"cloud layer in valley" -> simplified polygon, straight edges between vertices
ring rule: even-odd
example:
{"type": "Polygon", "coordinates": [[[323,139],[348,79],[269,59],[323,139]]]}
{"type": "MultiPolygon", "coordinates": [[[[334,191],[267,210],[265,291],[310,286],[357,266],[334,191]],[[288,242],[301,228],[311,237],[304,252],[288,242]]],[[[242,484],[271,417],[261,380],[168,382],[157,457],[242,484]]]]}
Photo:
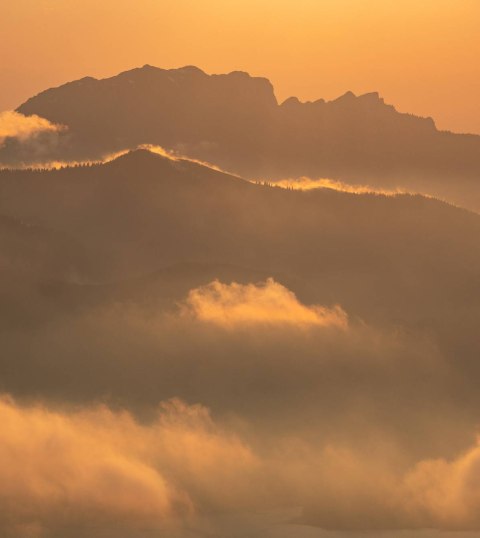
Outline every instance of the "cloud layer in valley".
{"type": "Polygon", "coordinates": [[[149,425],[138,424],[127,412],[113,412],[104,407],[94,407],[72,412],[53,411],[41,406],[23,407],[4,397],[0,402],[0,418],[2,425],[0,436],[0,496],[1,500],[0,525],[3,534],[24,537],[49,535],[63,528],[77,527],[87,529],[109,527],[113,536],[117,530],[129,528],[133,530],[147,526],[158,526],[181,516],[187,519],[203,504],[213,503],[217,509],[225,505],[232,506],[246,500],[241,484],[256,466],[255,456],[236,437],[217,430],[206,410],[199,406],[189,407],[178,401],[165,402],[159,410],[158,418],[149,425]],[[233,484],[234,498],[227,482],[233,484]]]}
{"type": "Polygon", "coordinates": [[[0,499],[0,526],[5,537],[77,537],[88,531],[91,538],[119,536],[202,536],[205,520],[210,536],[221,536],[248,523],[251,514],[282,513],[284,520],[337,530],[401,529],[410,528],[468,529],[479,527],[480,495],[476,477],[480,451],[474,440],[476,415],[458,404],[455,372],[432,341],[417,334],[377,328],[348,317],[339,307],[303,304],[290,290],[273,279],[254,284],[212,282],[191,290],[175,309],[166,310],[160,306],[122,303],[75,313],[40,331],[20,331],[3,339],[3,356],[16,358],[2,381],[2,391],[14,394],[15,400],[5,396],[0,403],[0,499]],[[216,526],[219,513],[234,520],[233,527],[216,526]],[[109,400],[109,407],[94,402],[109,400]],[[432,410],[443,418],[435,421],[432,410]]]}
{"type": "MultiPolygon", "coordinates": [[[[394,453],[385,446],[377,446],[372,453],[333,443],[322,445],[292,437],[272,438],[262,432],[246,435],[216,423],[204,407],[173,400],[161,404],[153,420],[141,423],[126,411],[113,411],[104,406],[91,406],[75,410],[54,410],[42,405],[21,405],[5,396],[0,400],[0,497],[1,501],[0,526],[2,536],[24,538],[59,536],[69,537],[88,532],[88,536],[186,536],[205,517],[222,514],[239,516],[255,512],[260,514],[282,509],[286,514],[298,505],[304,508],[301,520],[311,524],[338,529],[426,528],[457,529],[477,528],[479,524],[480,498],[478,479],[480,449],[477,445],[449,461],[442,459],[421,461],[403,473],[399,471],[394,453]]],[[[213,523],[209,535],[218,536],[213,523]]]]}

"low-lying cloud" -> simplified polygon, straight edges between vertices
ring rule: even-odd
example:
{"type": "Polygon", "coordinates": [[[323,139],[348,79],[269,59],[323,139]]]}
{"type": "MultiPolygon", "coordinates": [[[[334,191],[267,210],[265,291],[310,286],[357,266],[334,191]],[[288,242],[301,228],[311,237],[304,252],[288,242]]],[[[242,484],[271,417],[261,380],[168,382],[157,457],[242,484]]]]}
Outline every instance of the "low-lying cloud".
{"type": "Polygon", "coordinates": [[[243,285],[236,283],[226,284],[216,281],[205,286],[190,291],[186,303],[192,314],[199,320],[226,327],[257,324],[274,325],[282,324],[301,327],[318,326],[333,326],[345,328],[348,322],[346,313],[338,306],[332,309],[319,306],[306,306],[300,303],[293,292],[270,278],[265,283],[243,285]]]}
{"type": "Polygon", "coordinates": [[[380,189],[380,188],[367,185],[351,184],[336,180],[325,178],[314,179],[306,177],[301,177],[294,179],[284,179],[271,181],[270,184],[276,186],[287,189],[307,191],[310,190],[322,188],[355,194],[371,194],[394,195],[407,193],[408,191],[404,189],[380,189]]]}
{"type": "Polygon", "coordinates": [[[409,499],[410,509],[416,516],[417,521],[422,521],[424,526],[436,526],[441,528],[478,530],[480,526],[480,437],[476,444],[453,460],[447,460],[443,458],[420,462],[411,473],[406,476],[405,487],[409,499]]]}
{"type": "Polygon", "coordinates": [[[176,400],[161,405],[156,419],[147,425],[138,423],[128,412],[114,412],[103,406],[71,411],[53,411],[41,405],[21,406],[4,396],[0,401],[0,527],[1,533],[23,538],[49,535],[62,529],[79,529],[109,528],[111,537],[120,529],[131,528],[158,527],[167,523],[175,526],[175,519],[182,518],[185,522],[201,509],[219,509],[248,503],[246,480],[257,465],[255,455],[235,436],[222,431],[212,421],[207,410],[200,406],[188,406],[176,400]]]}
{"type": "Polygon", "coordinates": [[[473,442],[479,401],[462,402],[457,388],[461,356],[449,366],[434,342],[418,333],[371,326],[335,307],[305,305],[285,286],[271,279],[257,284],[214,282],[192,288],[176,308],[155,303],[121,302],[73,312],[40,329],[12,331],[2,339],[1,390],[17,399],[2,398],[0,407],[0,534],[9,538],[80,538],[231,536],[262,538],[269,533],[238,532],[247,515],[273,511],[293,515],[298,523],[339,530],[400,529],[412,528],[479,529],[480,501],[477,472],[480,450],[473,442]],[[232,520],[216,529],[218,514],[232,520]],[[196,531],[200,519],[207,525],[196,531]]]}
{"type": "Polygon", "coordinates": [[[64,127],[52,123],[48,120],[40,117],[36,115],[26,116],[20,113],[13,111],[0,112],[0,144],[2,144],[6,138],[16,138],[22,141],[25,141],[41,133],[50,132],[59,132],[65,129],[64,127]]]}
{"type": "MultiPolygon", "coordinates": [[[[291,436],[287,430],[281,438],[259,431],[247,434],[243,424],[235,434],[231,426],[222,426],[215,422],[206,408],[173,400],[160,404],[155,419],[141,423],[126,411],[114,411],[104,406],[92,406],[74,410],[54,410],[39,404],[21,405],[5,396],[0,399],[0,529],[2,536],[25,538],[60,536],[67,537],[88,532],[89,537],[118,536],[119,531],[135,537],[142,530],[149,529],[148,536],[185,535],[198,518],[220,513],[241,515],[250,512],[264,513],[270,510],[288,510],[301,507],[301,521],[326,528],[345,529],[432,528],[461,529],[479,528],[480,490],[478,478],[479,446],[449,461],[433,460],[420,461],[410,470],[402,471],[394,449],[380,443],[369,452],[338,444],[320,444],[291,436]]],[[[210,528],[210,536],[217,536],[214,528],[210,528]]]]}
{"type": "Polygon", "coordinates": [[[27,116],[14,111],[0,112],[0,168],[28,168],[36,166],[47,168],[56,168],[58,163],[63,160],[60,156],[68,145],[69,133],[65,126],[52,123],[48,120],[35,115],[27,116]]]}

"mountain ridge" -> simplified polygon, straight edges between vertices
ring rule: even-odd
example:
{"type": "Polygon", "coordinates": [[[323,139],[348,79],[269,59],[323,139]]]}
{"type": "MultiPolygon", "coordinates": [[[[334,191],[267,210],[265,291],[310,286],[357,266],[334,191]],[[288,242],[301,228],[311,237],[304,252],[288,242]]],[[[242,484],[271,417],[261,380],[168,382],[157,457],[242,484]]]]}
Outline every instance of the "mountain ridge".
{"type": "Polygon", "coordinates": [[[387,104],[377,91],[373,91],[358,95],[349,90],[337,97],[330,100],[319,98],[313,101],[308,100],[302,101],[296,96],[291,96],[280,102],[276,98],[273,84],[265,77],[252,76],[248,72],[235,70],[224,74],[208,74],[200,68],[190,65],[178,68],[164,69],[147,64],[143,66],[123,71],[114,76],[99,78],[88,76],[46,89],[28,99],[17,107],[16,111],[24,113],[28,110],[29,104],[41,96],[46,95],[53,91],[72,86],[81,86],[86,84],[109,83],[123,79],[133,82],[132,76],[138,75],[142,76],[151,74],[168,76],[173,75],[187,74],[203,78],[212,77],[248,80],[265,86],[271,93],[270,100],[275,102],[276,106],[281,107],[293,101],[297,104],[306,105],[339,104],[355,100],[366,103],[382,105],[398,114],[409,116],[435,124],[433,118],[399,111],[391,104],[387,104]]]}
{"type": "MultiPolygon", "coordinates": [[[[319,100],[303,103],[297,98],[290,98],[281,103],[277,101],[272,84],[266,79],[235,70],[229,74],[209,75],[195,66],[166,70],[146,65],[106,79],[85,78],[45,91],[21,105],[17,110],[26,115],[35,114],[67,127],[65,132],[55,133],[55,139],[40,149],[35,145],[30,153],[37,157],[44,151],[44,160],[94,160],[119,151],[145,145],[158,145],[177,155],[209,163],[247,179],[265,180],[306,177],[339,180],[349,184],[366,184],[375,189],[400,190],[425,193],[480,212],[480,136],[459,134],[438,130],[433,119],[399,112],[375,91],[356,97],[351,91],[332,101],[319,100]]],[[[19,142],[9,139],[0,150],[0,162],[24,158],[28,153],[19,142]]]]}

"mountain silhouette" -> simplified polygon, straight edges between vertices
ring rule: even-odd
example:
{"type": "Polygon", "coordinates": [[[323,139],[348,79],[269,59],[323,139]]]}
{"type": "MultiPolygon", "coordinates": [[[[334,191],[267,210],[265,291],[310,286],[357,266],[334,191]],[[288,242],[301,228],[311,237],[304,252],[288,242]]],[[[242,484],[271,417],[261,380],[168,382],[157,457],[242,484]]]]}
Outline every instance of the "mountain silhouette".
{"type": "MultiPolygon", "coordinates": [[[[248,178],[325,177],[384,188],[394,187],[431,194],[474,209],[480,209],[480,191],[477,185],[480,174],[480,136],[438,131],[433,120],[398,112],[375,92],[356,97],[351,91],[331,102],[321,100],[302,103],[295,97],[278,104],[273,87],[267,79],[254,77],[242,72],[219,75],[208,75],[196,67],[165,70],[146,65],[103,80],[88,77],[41,93],[20,106],[17,111],[27,115],[36,114],[54,122],[68,126],[68,132],[60,135],[62,142],[49,150],[56,159],[92,159],[119,150],[145,144],[157,144],[184,155],[213,163],[224,169],[248,178]]],[[[15,154],[15,143],[8,140],[2,154],[15,154]]]]}

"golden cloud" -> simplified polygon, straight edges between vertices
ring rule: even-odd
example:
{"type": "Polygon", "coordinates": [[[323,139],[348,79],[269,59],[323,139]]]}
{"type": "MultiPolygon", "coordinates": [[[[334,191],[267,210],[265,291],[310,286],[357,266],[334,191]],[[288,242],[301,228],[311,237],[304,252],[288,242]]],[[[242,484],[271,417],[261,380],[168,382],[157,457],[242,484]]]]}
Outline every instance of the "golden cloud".
{"type": "Polygon", "coordinates": [[[380,194],[390,196],[400,194],[405,194],[407,191],[403,189],[381,189],[367,185],[351,184],[336,180],[325,178],[314,179],[305,177],[294,179],[283,179],[270,182],[271,185],[287,189],[307,191],[310,190],[322,188],[355,194],[380,194]]]}
{"type": "Polygon", "coordinates": [[[42,535],[62,527],[124,527],[158,526],[179,517],[187,518],[193,515],[197,505],[203,502],[219,506],[232,501],[231,496],[234,490],[238,502],[239,486],[250,469],[256,467],[255,459],[248,448],[235,437],[222,432],[212,422],[207,410],[200,406],[188,406],[177,400],[163,404],[156,420],[148,425],[142,425],[126,412],[114,412],[102,406],[71,412],[54,411],[38,405],[23,407],[4,396],[0,402],[0,526],[6,533],[23,538],[42,535]]]}
{"type": "Polygon", "coordinates": [[[410,501],[409,506],[412,513],[418,520],[434,526],[452,529],[480,529],[480,438],[476,445],[465,452],[458,457],[450,461],[444,459],[428,460],[419,463],[412,472],[408,474],[405,482],[406,496],[410,501]]]}
{"type": "Polygon", "coordinates": [[[295,294],[280,284],[269,278],[266,282],[258,284],[250,284],[244,285],[236,283],[226,284],[216,281],[202,287],[190,291],[186,303],[188,310],[199,320],[226,327],[255,324],[272,325],[287,325],[300,327],[325,326],[345,328],[348,322],[346,313],[338,306],[331,309],[320,306],[306,306],[299,302],[295,294]]]}
{"type": "Polygon", "coordinates": [[[151,422],[140,422],[126,411],[113,411],[104,406],[87,407],[79,410],[53,410],[41,405],[22,406],[5,396],[0,399],[0,529],[2,536],[25,538],[68,535],[71,529],[87,531],[89,536],[117,536],[120,529],[132,537],[140,529],[149,528],[152,536],[163,536],[166,528],[178,531],[191,525],[199,517],[220,512],[240,515],[246,512],[303,506],[305,522],[338,529],[411,528],[473,529],[480,527],[479,444],[449,463],[444,460],[421,461],[410,471],[404,470],[396,448],[375,441],[371,449],[360,450],[340,444],[308,442],[287,434],[275,439],[265,432],[249,435],[249,443],[214,422],[206,408],[199,405],[189,406],[176,399],[160,405],[157,417],[151,422]]]}
{"type": "Polygon", "coordinates": [[[13,111],[5,111],[0,113],[0,144],[8,137],[18,138],[23,141],[43,132],[58,132],[65,129],[63,126],[57,125],[52,123],[48,120],[40,117],[36,115],[26,116],[20,113],[13,111]]]}

